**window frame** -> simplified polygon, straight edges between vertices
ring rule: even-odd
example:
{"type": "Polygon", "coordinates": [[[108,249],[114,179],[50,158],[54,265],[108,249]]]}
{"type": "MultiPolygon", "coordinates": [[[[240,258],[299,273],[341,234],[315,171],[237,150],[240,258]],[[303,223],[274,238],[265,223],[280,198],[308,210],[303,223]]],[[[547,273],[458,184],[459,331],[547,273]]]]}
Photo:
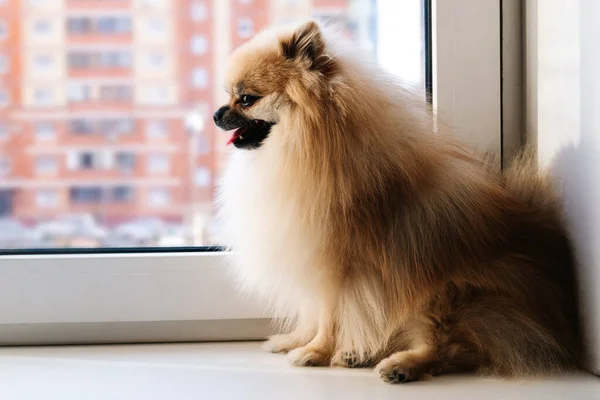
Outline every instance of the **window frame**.
{"type": "MultiPolygon", "coordinates": [[[[216,339],[261,339],[269,331],[265,321],[272,317],[255,302],[239,293],[226,265],[231,254],[218,247],[160,248],[71,250],[55,249],[23,251],[0,250],[0,344],[20,344],[114,342],[139,342],[216,339]],[[236,322],[235,332],[224,328],[230,322],[236,322]]],[[[507,156],[504,146],[508,139],[518,141],[519,124],[503,123],[504,119],[517,115],[519,105],[513,105],[509,113],[508,100],[516,99],[521,76],[515,71],[508,71],[505,65],[519,63],[520,52],[504,50],[507,34],[519,42],[520,8],[502,0],[423,0],[425,13],[431,12],[433,18],[424,31],[425,37],[430,36],[433,43],[426,56],[430,63],[426,71],[432,85],[434,111],[438,119],[448,122],[459,136],[471,135],[479,138],[478,142],[507,156]],[[468,64],[478,52],[489,55],[482,64],[468,64]],[[480,118],[473,118],[471,110],[484,110],[480,118]],[[479,77],[478,85],[473,85],[473,73],[479,77]]]]}

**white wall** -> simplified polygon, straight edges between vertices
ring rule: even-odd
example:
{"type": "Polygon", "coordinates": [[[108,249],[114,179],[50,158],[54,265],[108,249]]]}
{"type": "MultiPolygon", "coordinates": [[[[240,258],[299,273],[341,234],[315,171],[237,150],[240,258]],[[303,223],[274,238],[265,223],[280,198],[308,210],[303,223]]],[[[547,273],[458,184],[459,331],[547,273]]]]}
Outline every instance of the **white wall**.
{"type": "Polygon", "coordinates": [[[553,170],[563,186],[568,218],[580,264],[580,282],[586,342],[589,347],[589,368],[600,375],[600,104],[600,47],[597,42],[600,37],[600,0],[528,0],[526,10],[527,68],[527,85],[526,92],[528,133],[537,141],[540,162],[553,170]]]}

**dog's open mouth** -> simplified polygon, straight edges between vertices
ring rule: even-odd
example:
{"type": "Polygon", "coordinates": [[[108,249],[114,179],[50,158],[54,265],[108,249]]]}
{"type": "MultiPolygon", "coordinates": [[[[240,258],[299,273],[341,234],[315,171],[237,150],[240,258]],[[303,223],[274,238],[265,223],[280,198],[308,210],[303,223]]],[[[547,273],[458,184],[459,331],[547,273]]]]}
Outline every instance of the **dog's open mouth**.
{"type": "Polygon", "coordinates": [[[236,148],[253,149],[258,148],[268,136],[273,125],[273,124],[265,121],[257,120],[253,120],[249,124],[236,129],[228,141],[227,145],[233,144],[236,148]]]}

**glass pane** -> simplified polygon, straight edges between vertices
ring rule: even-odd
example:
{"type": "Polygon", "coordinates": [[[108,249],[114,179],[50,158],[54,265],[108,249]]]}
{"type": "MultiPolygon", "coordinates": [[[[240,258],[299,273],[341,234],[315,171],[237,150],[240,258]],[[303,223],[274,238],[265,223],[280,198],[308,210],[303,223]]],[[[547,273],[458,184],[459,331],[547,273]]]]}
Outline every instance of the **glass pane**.
{"type": "Polygon", "coordinates": [[[225,136],[212,125],[212,113],[223,100],[223,71],[229,53],[268,25],[297,22],[310,17],[337,24],[384,67],[421,91],[424,87],[423,0],[105,0],[12,0],[0,2],[0,195],[0,248],[132,247],[149,246],[191,246],[214,245],[213,196],[221,168],[226,161],[225,136]]]}

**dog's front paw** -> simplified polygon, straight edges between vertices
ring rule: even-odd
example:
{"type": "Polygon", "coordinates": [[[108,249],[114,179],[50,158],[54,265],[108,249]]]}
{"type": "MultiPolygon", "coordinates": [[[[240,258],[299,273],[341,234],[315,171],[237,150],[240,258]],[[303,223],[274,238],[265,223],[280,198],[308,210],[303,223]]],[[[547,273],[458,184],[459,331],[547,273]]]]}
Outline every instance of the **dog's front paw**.
{"type": "Polygon", "coordinates": [[[410,369],[399,363],[395,360],[391,359],[385,359],[376,366],[375,371],[385,382],[392,383],[404,383],[416,380],[419,378],[412,375],[410,369]]]}
{"type": "Polygon", "coordinates": [[[311,346],[304,346],[306,347],[301,347],[290,352],[289,351],[288,357],[291,364],[295,366],[325,366],[329,364],[331,357],[327,353],[315,348],[311,346]]]}
{"type": "Polygon", "coordinates": [[[354,368],[366,368],[372,365],[370,361],[365,357],[360,357],[356,351],[338,351],[333,357],[330,365],[333,367],[354,368]]]}
{"type": "Polygon", "coordinates": [[[267,341],[263,343],[262,347],[263,349],[272,353],[287,353],[299,347],[303,346],[303,343],[300,342],[295,335],[291,334],[281,334],[279,335],[274,335],[269,337],[267,341]]]}

